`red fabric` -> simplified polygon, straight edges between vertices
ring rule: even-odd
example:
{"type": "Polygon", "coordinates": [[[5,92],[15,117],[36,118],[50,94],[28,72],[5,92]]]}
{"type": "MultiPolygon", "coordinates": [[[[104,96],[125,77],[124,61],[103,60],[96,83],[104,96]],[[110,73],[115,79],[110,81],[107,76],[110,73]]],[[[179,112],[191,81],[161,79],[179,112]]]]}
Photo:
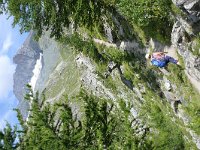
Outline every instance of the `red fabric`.
{"type": "Polygon", "coordinates": [[[152,54],[152,58],[154,58],[160,60],[164,58],[165,56],[165,54],[155,53],[152,54]]]}

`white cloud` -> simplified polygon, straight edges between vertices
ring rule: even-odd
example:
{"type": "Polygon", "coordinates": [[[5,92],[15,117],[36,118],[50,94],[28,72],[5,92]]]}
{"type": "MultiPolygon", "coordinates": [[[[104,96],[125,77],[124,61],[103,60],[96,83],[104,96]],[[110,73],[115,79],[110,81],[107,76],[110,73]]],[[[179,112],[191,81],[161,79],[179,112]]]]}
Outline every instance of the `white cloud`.
{"type": "Polygon", "coordinates": [[[9,51],[11,47],[14,42],[13,41],[14,37],[13,36],[11,19],[7,20],[7,17],[9,16],[4,15],[0,15],[0,45],[1,43],[0,48],[1,48],[0,51],[0,55],[5,54],[8,52],[8,49],[9,51]]]}
{"type": "Polygon", "coordinates": [[[19,31],[19,25],[12,29],[12,25],[13,19],[11,16],[8,20],[8,16],[6,15],[0,15],[0,129],[5,126],[5,120],[12,124],[16,123],[17,121],[15,111],[14,113],[12,109],[17,106],[17,101],[13,94],[13,75],[15,70],[15,66],[12,62],[12,58],[15,54],[16,52],[21,46],[28,34],[25,34],[21,35],[19,31]]]}
{"type": "Polygon", "coordinates": [[[13,87],[13,74],[15,70],[15,66],[8,57],[8,56],[3,55],[1,56],[0,57],[0,100],[5,99],[7,97],[8,97],[9,92],[12,91],[13,87]]]}
{"type": "Polygon", "coordinates": [[[26,38],[28,34],[29,33],[21,34],[19,31],[19,27],[17,24],[14,29],[12,25],[13,21],[13,17],[10,17],[8,20],[8,15],[3,14],[5,15],[0,15],[0,55],[4,54],[5,55],[9,55],[9,57],[13,57],[18,49],[20,48],[26,38]]]}
{"type": "Polygon", "coordinates": [[[3,40],[3,44],[2,48],[1,53],[5,53],[9,50],[13,43],[12,39],[12,35],[10,32],[6,37],[4,41],[3,40]]]}

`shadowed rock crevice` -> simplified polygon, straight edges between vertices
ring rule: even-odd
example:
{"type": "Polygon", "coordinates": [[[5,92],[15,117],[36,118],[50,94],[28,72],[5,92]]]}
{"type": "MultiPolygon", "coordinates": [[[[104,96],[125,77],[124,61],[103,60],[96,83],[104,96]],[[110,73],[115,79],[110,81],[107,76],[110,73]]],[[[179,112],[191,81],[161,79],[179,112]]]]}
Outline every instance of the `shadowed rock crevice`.
{"type": "Polygon", "coordinates": [[[127,86],[129,89],[133,91],[133,86],[134,88],[133,82],[130,80],[126,79],[122,72],[122,71],[119,65],[118,64],[117,68],[120,75],[121,80],[123,84],[127,86]]]}

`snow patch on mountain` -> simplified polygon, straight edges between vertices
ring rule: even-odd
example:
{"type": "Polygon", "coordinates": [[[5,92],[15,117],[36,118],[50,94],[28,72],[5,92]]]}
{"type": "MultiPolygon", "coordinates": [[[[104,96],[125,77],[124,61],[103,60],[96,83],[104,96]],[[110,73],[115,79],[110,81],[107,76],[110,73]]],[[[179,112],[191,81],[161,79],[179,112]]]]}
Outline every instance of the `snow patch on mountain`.
{"type": "Polygon", "coordinates": [[[39,58],[36,62],[35,67],[32,72],[33,72],[33,75],[30,82],[28,83],[32,86],[33,92],[35,90],[35,86],[40,74],[42,67],[42,59],[43,55],[44,54],[40,53],[40,57],[39,58]]]}

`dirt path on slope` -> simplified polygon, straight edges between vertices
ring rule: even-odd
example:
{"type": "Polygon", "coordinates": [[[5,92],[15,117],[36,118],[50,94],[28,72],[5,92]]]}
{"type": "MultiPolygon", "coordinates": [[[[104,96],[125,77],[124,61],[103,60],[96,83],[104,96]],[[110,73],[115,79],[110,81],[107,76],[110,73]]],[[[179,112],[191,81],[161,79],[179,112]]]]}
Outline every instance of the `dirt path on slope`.
{"type": "Polygon", "coordinates": [[[164,46],[164,52],[167,52],[167,56],[168,55],[178,60],[178,56],[176,50],[177,49],[171,46],[170,47],[166,46],[165,48],[164,46]]]}

